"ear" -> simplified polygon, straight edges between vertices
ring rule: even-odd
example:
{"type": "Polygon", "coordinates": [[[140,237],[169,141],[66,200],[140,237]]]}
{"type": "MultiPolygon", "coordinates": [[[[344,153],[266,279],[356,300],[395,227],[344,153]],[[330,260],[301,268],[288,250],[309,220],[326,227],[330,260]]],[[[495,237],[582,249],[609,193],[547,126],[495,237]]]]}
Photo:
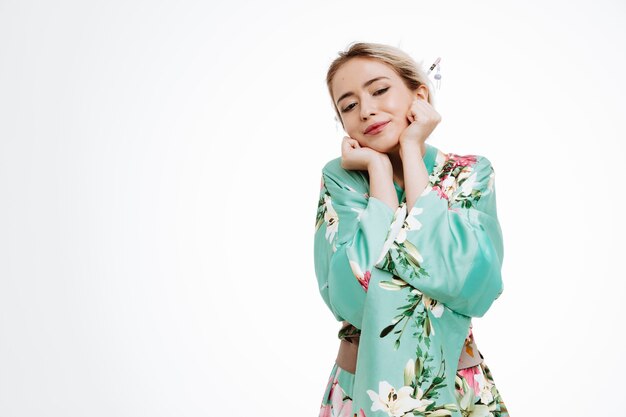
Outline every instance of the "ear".
{"type": "Polygon", "coordinates": [[[428,97],[429,93],[428,88],[425,84],[421,84],[413,93],[414,97],[420,99],[427,101],[428,101],[428,97]]]}

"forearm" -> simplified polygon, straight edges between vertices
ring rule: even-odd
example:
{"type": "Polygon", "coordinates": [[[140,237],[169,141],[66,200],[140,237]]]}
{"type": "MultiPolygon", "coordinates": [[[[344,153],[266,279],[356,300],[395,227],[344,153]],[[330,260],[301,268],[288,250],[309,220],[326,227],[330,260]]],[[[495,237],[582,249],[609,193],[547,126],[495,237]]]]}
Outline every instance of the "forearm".
{"type": "Polygon", "coordinates": [[[399,204],[393,181],[393,177],[390,162],[378,161],[371,164],[368,168],[370,186],[369,195],[382,201],[386,204],[395,212],[399,204]]]}
{"type": "Polygon", "coordinates": [[[423,156],[420,150],[419,144],[415,143],[410,143],[401,147],[400,152],[400,157],[402,158],[407,210],[411,210],[418,198],[429,183],[429,175],[423,160],[423,156]]]}

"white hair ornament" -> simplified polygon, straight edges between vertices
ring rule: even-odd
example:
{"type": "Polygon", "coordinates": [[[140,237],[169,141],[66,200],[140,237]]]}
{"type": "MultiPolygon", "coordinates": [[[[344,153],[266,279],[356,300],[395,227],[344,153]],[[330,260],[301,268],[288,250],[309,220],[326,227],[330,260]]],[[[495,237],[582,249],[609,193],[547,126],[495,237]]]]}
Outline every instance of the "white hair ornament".
{"type": "Polygon", "coordinates": [[[440,63],[441,58],[439,56],[435,61],[430,67],[427,73],[427,75],[431,75],[430,74],[435,67],[437,67],[437,71],[435,75],[434,74],[434,78],[436,81],[436,89],[440,89],[441,84],[440,63]]]}

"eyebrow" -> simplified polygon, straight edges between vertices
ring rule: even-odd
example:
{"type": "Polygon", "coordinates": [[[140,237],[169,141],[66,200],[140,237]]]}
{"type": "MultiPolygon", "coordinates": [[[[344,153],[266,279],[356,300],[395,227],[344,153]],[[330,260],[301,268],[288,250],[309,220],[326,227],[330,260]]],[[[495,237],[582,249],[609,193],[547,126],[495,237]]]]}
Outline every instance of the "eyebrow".
{"type": "MultiPolygon", "coordinates": [[[[379,80],[382,79],[389,79],[389,78],[384,76],[380,76],[372,79],[368,81],[363,84],[363,88],[365,88],[374,82],[379,80]]],[[[336,104],[338,105],[340,101],[350,96],[354,95],[354,93],[352,92],[348,92],[344,94],[337,100],[336,104]]]]}

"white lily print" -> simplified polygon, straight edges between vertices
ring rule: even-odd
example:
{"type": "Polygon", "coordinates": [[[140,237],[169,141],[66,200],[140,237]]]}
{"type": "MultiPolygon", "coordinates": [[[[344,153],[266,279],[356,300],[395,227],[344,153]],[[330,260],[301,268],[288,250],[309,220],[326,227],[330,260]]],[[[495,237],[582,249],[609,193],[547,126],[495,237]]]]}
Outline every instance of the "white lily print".
{"type": "Polygon", "coordinates": [[[477,175],[474,171],[471,176],[464,181],[461,188],[462,188],[462,194],[469,196],[472,192],[473,188],[474,189],[477,182],[476,179],[477,175]]]}
{"type": "MultiPolygon", "coordinates": [[[[437,318],[441,317],[444,311],[444,307],[443,304],[427,296],[427,295],[423,294],[422,297],[422,301],[427,309],[429,309],[433,315],[437,318]]],[[[433,335],[434,333],[434,329],[432,329],[433,331],[433,335]]]]}
{"type": "Polygon", "coordinates": [[[395,240],[397,240],[397,235],[400,233],[404,223],[406,214],[406,203],[404,202],[397,208],[386,239],[383,245],[383,248],[380,255],[378,261],[377,259],[376,264],[379,264],[386,254],[395,240]]]}
{"type": "Polygon", "coordinates": [[[402,243],[406,240],[407,236],[407,231],[416,230],[421,229],[422,223],[415,217],[423,212],[423,208],[419,207],[413,207],[406,218],[402,227],[398,233],[396,238],[396,242],[402,243]]]}
{"type": "Polygon", "coordinates": [[[352,260],[349,260],[349,264],[354,275],[357,279],[363,289],[366,291],[368,290],[369,283],[371,275],[370,271],[363,272],[358,263],[352,260]]]}
{"type": "Polygon", "coordinates": [[[473,405],[470,414],[468,414],[468,417],[493,417],[493,415],[490,411],[488,406],[481,404],[475,404],[477,405],[473,405]]]}
{"type": "Polygon", "coordinates": [[[453,175],[449,175],[440,183],[440,187],[447,196],[452,196],[456,190],[457,188],[457,183],[456,179],[453,175]]]}
{"type": "MultiPolygon", "coordinates": [[[[457,383],[462,386],[463,394],[459,401],[459,403],[462,415],[468,417],[493,417],[488,405],[475,403],[475,391],[470,387],[465,379],[462,379],[457,376],[457,383]]],[[[457,393],[457,397],[461,394],[457,393]]]]}
{"type": "MultiPolygon", "coordinates": [[[[390,227],[390,230],[378,260],[375,265],[379,265],[393,244],[395,242],[400,244],[406,241],[407,235],[407,231],[412,230],[419,230],[423,224],[415,217],[423,212],[423,208],[419,207],[413,207],[407,217],[406,212],[406,202],[403,203],[396,211],[394,215],[394,219],[390,227]]],[[[421,263],[423,260],[420,253],[416,249],[411,251],[411,255],[415,258],[416,261],[421,263]]]]}
{"type": "Polygon", "coordinates": [[[474,375],[474,379],[478,382],[480,390],[480,395],[482,403],[487,405],[491,403],[494,399],[492,391],[493,384],[486,380],[482,374],[474,375]]]}
{"type": "Polygon", "coordinates": [[[336,378],[332,386],[330,396],[331,403],[323,406],[319,416],[326,417],[353,417],[352,408],[352,399],[348,398],[344,399],[347,395],[339,385],[336,378]]]}
{"type": "MultiPolygon", "coordinates": [[[[407,235],[408,231],[419,230],[422,226],[421,222],[415,217],[423,212],[423,208],[419,207],[413,207],[407,217],[399,216],[394,220],[393,231],[389,233],[388,238],[384,244],[381,255],[376,263],[377,267],[382,262],[390,248],[395,243],[402,245],[407,256],[414,264],[420,264],[423,262],[423,258],[416,247],[411,242],[407,241],[407,235]],[[396,233],[396,231],[402,219],[403,218],[402,225],[396,233]]],[[[400,214],[406,213],[406,201],[401,206],[402,210],[400,214]]]]}
{"type": "Polygon", "coordinates": [[[495,179],[495,173],[493,170],[489,177],[487,188],[489,191],[489,192],[493,191],[495,179]]]}
{"type": "Polygon", "coordinates": [[[356,278],[360,280],[364,278],[364,274],[361,269],[358,263],[352,260],[349,260],[349,264],[353,273],[353,274],[356,278]]]}
{"type": "Polygon", "coordinates": [[[398,391],[390,384],[386,381],[379,381],[379,394],[372,390],[368,390],[367,393],[373,402],[371,409],[373,411],[382,410],[392,417],[402,417],[408,412],[414,410],[424,412],[427,406],[433,402],[433,400],[421,399],[423,394],[422,390],[418,388],[417,398],[412,397],[413,388],[409,386],[403,386],[398,391]]]}
{"type": "Polygon", "coordinates": [[[329,195],[325,195],[324,198],[325,211],[324,216],[324,220],[326,223],[326,230],[325,237],[329,243],[332,243],[333,247],[333,251],[336,251],[335,242],[335,236],[338,230],[338,223],[339,221],[338,216],[332,205],[332,201],[329,195]]]}

